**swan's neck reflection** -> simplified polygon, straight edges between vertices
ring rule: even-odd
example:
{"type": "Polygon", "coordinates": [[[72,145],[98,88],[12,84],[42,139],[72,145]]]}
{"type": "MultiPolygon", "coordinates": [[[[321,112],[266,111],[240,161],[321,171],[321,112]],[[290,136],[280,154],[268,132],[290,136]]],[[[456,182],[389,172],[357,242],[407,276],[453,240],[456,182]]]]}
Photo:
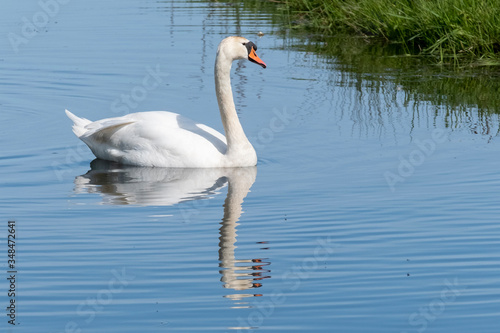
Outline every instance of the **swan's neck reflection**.
{"type": "MultiPolygon", "coordinates": [[[[236,259],[235,255],[237,231],[238,221],[242,213],[242,204],[250,189],[255,180],[256,172],[250,172],[247,170],[235,169],[230,177],[228,177],[229,184],[227,197],[224,204],[224,216],[221,224],[219,241],[219,248],[220,272],[222,276],[221,280],[226,288],[240,291],[260,287],[261,283],[257,282],[269,276],[265,275],[268,271],[261,268],[269,264],[260,259],[236,259]]],[[[260,296],[257,294],[236,294],[225,296],[237,300],[239,300],[245,297],[256,296],[260,296]]]]}
{"type": "MultiPolygon", "coordinates": [[[[235,253],[238,222],[242,213],[242,204],[256,178],[257,167],[238,168],[196,169],[149,168],[125,166],[110,162],[95,159],[91,164],[91,170],[84,175],[75,178],[75,192],[100,193],[103,203],[115,205],[170,206],[189,201],[194,201],[211,198],[228,181],[228,191],[224,206],[224,215],[221,222],[219,242],[219,263],[221,278],[224,288],[240,291],[260,287],[262,279],[267,278],[268,271],[262,268],[270,264],[261,259],[236,259],[235,253]]],[[[248,294],[239,293],[225,296],[238,301],[246,297],[261,296],[257,294],[248,294]]]]}

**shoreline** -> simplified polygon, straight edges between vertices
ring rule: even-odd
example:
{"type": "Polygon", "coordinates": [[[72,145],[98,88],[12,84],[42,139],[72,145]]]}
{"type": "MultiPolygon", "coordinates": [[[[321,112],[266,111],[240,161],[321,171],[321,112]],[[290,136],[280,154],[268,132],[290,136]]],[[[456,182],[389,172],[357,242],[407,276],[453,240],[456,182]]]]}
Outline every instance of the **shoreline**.
{"type": "Polygon", "coordinates": [[[500,8],[497,1],[491,0],[478,1],[470,0],[440,0],[436,1],[382,0],[286,0],[279,2],[267,0],[280,6],[288,17],[290,26],[296,29],[304,29],[329,34],[346,33],[368,37],[381,38],[391,43],[400,43],[411,55],[425,55],[435,57],[439,63],[454,63],[484,66],[500,65],[500,8]]]}

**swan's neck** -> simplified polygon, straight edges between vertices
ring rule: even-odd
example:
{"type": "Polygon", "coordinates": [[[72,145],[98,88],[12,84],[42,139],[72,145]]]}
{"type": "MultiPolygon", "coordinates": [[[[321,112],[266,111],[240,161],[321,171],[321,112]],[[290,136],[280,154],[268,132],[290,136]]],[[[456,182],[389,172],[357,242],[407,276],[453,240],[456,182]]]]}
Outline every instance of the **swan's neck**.
{"type": "Polygon", "coordinates": [[[222,52],[218,52],[215,67],[215,82],[216,92],[219,108],[227,142],[227,150],[226,154],[229,155],[245,147],[251,146],[244,132],[237,115],[233,98],[230,79],[230,73],[232,62],[232,60],[227,58],[222,52]]]}

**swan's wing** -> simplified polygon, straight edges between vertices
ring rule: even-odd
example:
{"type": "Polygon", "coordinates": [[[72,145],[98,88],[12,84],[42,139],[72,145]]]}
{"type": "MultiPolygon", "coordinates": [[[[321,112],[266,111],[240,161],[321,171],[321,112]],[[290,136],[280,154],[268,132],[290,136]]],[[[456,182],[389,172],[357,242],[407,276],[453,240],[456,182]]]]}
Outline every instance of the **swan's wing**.
{"type": "Polygon", "coordinates": [[[178,127],[179,130],[185,131],[185,133],[190,135],[194,135],[194,138],[202,138],[216,147],[221,153],[225,153],[226,147],[226,139],[224,135],[212,128],[206,125],[196,122],[189,118],[176,114],[176,120],[175,127],[178,127]]]}
{"type": "Polygon", "coordinates": [[[97,129],[88,135],[88,137],[91,137],[95,142],[106,143],[110,141],[111,137],[116,131],[125,126],[132,124],[134,122],[124,122],[126,123],[121,123],[113,125],[111,125],[101,128],[97,129]]]}
{"type": "Polygon", "coordinates": [[[96,142],[101,143],[105,143],[109,141],[111,136],[118,130],[123,127],[131,124],[135,121],[122,117],[117,118],[112,118],[106,119],[99,121],[93,122],[85,126],[86,131],[83,136],[88,139],[91,139],[96,142]]]}
{"type": "Polygon", "coordinates": [[[112,127],[118,126],[120,127],[135,122],[133,119],[129,119],[125,117],[119,117],[115,118],[110,118],[97,121],[91,123],[85,126],[88,135],[92,135],[94,133],[107,128],[112,127]]]}
{"type": "Polygon", "coordinates": [[[222,134],[216,130],[206,125],[199,123],[197,124],[200,129],[213,136],[222,142],[223,142],[224,146],[226,145],[226,137],[222,134]]]}

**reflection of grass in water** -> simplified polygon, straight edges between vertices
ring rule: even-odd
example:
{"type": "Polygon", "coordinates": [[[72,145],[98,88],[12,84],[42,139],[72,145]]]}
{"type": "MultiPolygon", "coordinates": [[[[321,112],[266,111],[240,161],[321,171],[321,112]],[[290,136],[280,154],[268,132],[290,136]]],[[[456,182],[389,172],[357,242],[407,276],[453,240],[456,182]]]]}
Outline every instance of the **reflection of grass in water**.
{"type": "Polygon", "coordinates": [[[407,49],[437,56],[441,62],[445,62],[449,59],[471,59],[484,65],[499,64],[500,38],[500,3],[496,0],[437,0],[433,1],[423,0],[285,0],[285,6],[294,18],[302,18],[302,24],[319,31],[330,33],[335,33],[339,31],[352,32],[367,36],[377,36],[393,42],[402,43],[407,49]]]}
{"type": "Polygon", "coordinates": [[[363,73],[363,78],[367,79],[386,80],[391,81],[413,95],[414,100],[426,100],[438,105],[446,105],[452,108],[469,107],[477,107],[480,112],[495,113],[500,113],[500,81],[498,77],[498,71],[493,72],[491,68],[478,68],[464,69],[459,73],[436,65],[426,57],[412,57],[403,55],[399,49],[393,45],[383,47],[366,42],[360,38],[337,37],[339,38],[321,38],[321,42],[313,39],[300,40],[295,47],[304,51],[314,52],[326,61],[334,61],[340,70],[356,75],[363,73]]]}
{"type": "MultiPolygon", "coordinates": [[[[363,87],[374,93],[372,101],[377,100],[380,93],[387,97],[383,102],[370,105],[364,112],[370,113],[369,118],[384,122],[380,117],[384,118],[384,104],[405,106],[407,102],[412,101],[416,103],[412,110],[412,122],[419,119],[440,120],[444,126],[452,128],[467,128],[471,133],[498,136],[498,114],[500,114],[500,79],[498,79],[498,71],[494,72],[491,67],[472,68],[464,69],[459,73],[453,69],[437,65],[429,57],[405,55],[397,45],[389,44],[384,46],[367,42],[363,38],[343,37],[333,37],[327,38],[320,36],[314,37],[308,36],[303,38],[297,36],[286,41],[287,47],[308,53],[314,53],[318,57],[308,57],[317,62],[316,67],[334,68],[340,71],[346,80],[353,82],[356,86],[363,87]],[[395,98],[395,90],[404,91],[404,100],[397,102],[395,98]],[[421,107],[419,101],[431,103],[436,108],[430,109],[421,107]],[[428,113],[425,117],[421,112],[428,113]]],[[[386,114],[390,118],[399,116],[386,114]]],[[[340,84],[332,81],[331,84],[340,84]]]]}

